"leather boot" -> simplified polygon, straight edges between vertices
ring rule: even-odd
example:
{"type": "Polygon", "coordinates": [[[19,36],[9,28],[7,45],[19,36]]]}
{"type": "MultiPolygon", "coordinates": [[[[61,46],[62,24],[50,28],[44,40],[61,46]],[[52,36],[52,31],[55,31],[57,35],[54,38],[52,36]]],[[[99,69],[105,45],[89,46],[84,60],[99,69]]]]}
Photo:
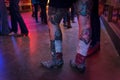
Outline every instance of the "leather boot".
{"type": "Polygon", "coordinates": [[[82,54],[77,53],[76,58],[75,56],[75,60],[70,60],[70,65],[73,69],[77,70],[82,73],[86,72],[85,71],[86,66],[85,65],[85,58],[87,57],[80,55],[82,54]]]}
{"type": "Polygon", "coordinates": [[[43,62],[41,62],[42,66],[49,69],[54,69],[52,68],[56,69],[61,68],[64,62],[63,61],[62,57],[62,53],[55,53],[57,54],[52,54],[52,60],[43,62]]]}

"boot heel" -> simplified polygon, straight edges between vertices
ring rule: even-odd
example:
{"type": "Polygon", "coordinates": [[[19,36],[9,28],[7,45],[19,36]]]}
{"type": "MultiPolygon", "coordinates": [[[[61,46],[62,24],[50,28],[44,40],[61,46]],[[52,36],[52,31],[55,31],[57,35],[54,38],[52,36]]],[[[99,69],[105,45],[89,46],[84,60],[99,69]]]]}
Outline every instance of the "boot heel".
{"type": "Polygon", "coordinates": [[[21,36],[28,36],[28,33],[22,33],[21,36]]]}

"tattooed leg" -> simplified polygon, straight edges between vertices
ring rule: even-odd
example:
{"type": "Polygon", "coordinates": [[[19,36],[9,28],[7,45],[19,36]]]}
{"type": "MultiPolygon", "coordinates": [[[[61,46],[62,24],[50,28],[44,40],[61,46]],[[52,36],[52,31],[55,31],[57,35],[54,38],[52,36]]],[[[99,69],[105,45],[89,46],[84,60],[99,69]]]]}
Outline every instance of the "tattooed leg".
{"type": "Polygon", "coordinates": [[[43,66],[47,68],[58,68],[62,66],[63,65],[62,52],[62,33],[59,25],[61,20],[63,17],[66,10],[67,9],[58,9],[50,7],[49,6],[48,15],[48,23],[49,29],[50,33],[49,31],[50,34],[51,46],[52,60],[51,61],[43,62],[42,63],[43,66]]]}
{"type": "Polygon", "coordinates": [[[81,16],[81,14],[78,18],[79,24],[79,41],[77,49],[77,53],[79,53],[84,56],[88,55],[87,54],[87,51],[90,43],[91,33],[90,20],[88,16],[81,16]]]}
{"type": "Polygon", "coordinates": [[[57,9],[50,7],[48,13],[48,24],[50,32],[50,38],[53,43],[54,41],[55,51],[54,53],[61,53],[62,51],[62,33],[59,25],[61,20],[63,17],[65,13],[65,11],[68,11],[65,9],[57,9]]]}
{"type": "Polygon", "coordinates": [[[77,53],[75,59],[76,60],[71,60],[70,63],[71,67],[76,69],[81,72],[84,72],[85,70],[85,62],[87,54],[88,49],[90,44],[91,33],[90,18],[90,13],[91,9],[90,9],[89,5],[91,2],[91,0],[78,0],[76,3],[77,14],[78,16],[77,15],[78,20],[79,30],[79,40],[77,48],[77,53]]]}

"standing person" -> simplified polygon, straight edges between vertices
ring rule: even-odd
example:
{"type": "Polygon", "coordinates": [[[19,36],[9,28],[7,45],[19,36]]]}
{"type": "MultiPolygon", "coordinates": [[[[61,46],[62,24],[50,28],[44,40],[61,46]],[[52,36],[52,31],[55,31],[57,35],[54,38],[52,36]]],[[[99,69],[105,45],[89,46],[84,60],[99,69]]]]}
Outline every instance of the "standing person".
{"type": "Polygon", "coordinates": [[[62,34],[60,26],[60,23],[65,14],[67,13],[68,9],[69,8],[70,8],[74,0],[51,0],[49,1],[48,14],[48,23],[50,38],[50,42],[51,50],[52,60],[43,62],[41,62],[42,65],[47,68],[58,68],[62,66],[64,62],[62,56],[63,55],[62,50],[62,34]]]}
{"type": "Polygon", "coordinates": [[[8,35],[10,31],[10,28],[8,22],[8,15],[6,6],[4,0],[0,0],[0,35],[8,35]]]}
{"type": "Polygon", "coordinates": [[[48,0],[40,0],[41,13],[40,16],[41,14],[41,21],[43,24],[47,24],[47,19],[46,8],[48,0]]]}
{"type": "Polygon", "coordinates": [[[19,23],[21,31],[21,34],[19,35],[24,36],[28,36],[28,30],[24,21],[20,13],[19,9],[19,5],[18,5],[20,0],[10,0],[9,3],[10,12],[11,18],[11,24],[12,28],[10,33],[8,34],[11,35],[16,35],[18,31],[18,24],[16,23],[19,23]]]}
{"type": "Polygon", "coordinates": [[[77,0],[77,2],[75,4],[76,12],[78,21],[79,31],[79,35],[78,33],[79,37],[79,40],[77,48],[77,53],[75,55],[75,59],[71,60],[70,63],[71,67],[78,70],[78,71],[83,72],[85,71],[86,67],[86,59],[87,53],[91,40],[91,30],[92,32],[90,23],[91,21],[90,19],[91,15],[90,17],[92,6],[92,0],[77,0]]]}
{"type": "Polygon", "coordinates": [[[38,9],[40,4],[40,0],[31,0],[33,7],[33,13],[32,14],[34,15],[36,22],[37,24],[38,22],[38,13],[39,9],[38,9]]]}
{"type": "Polygon", "coordinates": [[[92,39],[91,37],[92,41],[89,48],[88,52],[88,56],[89,56],[95,53],[100,50],[100,34],[101,30],[100,25],[100,17],[103,12],[104,5],[106,1],[107,0],[93,0],[93,7],[91,13],[91,20],[92,34],[92,39]],[[102,9],[100,8],[102,5],[102,9]]]}

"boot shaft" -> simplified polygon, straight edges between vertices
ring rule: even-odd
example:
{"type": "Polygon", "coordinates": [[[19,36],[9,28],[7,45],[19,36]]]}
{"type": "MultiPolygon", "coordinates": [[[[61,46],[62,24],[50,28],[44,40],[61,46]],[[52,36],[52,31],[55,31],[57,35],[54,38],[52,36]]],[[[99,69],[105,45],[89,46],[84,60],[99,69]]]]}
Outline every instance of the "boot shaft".
{"type": "Polygon", "coordinates": [[[82,64],[86,63],[85,62],[86,57],[78,53],[77,53],[75,58],[75,62],[77,65],[82,64]]]}
{"type": "Polygon", "coordinates": [[[63,57],[62,59],[63,55],[62,53],[54,53],[56,54],[52,54],[52,59],[53,63],[58,64],[58,65],[63,63],[63,57]]]}

